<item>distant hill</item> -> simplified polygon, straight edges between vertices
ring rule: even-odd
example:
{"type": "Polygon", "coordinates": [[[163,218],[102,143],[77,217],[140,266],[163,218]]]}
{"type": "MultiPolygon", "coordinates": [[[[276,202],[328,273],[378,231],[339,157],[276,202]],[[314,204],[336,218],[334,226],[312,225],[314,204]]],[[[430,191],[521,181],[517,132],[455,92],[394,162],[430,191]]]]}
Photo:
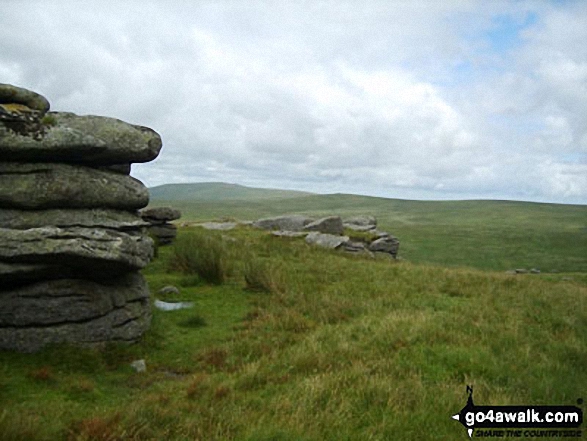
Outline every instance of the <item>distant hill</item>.
{"type": "Polygon", "coordinates": [[[149,190],[152,201],[227,201],[229,200],[236,201],[278,199],[306,196],[313,193],[298,191],[260,188],[256,188],[233,184],[218,182],[210,183],[167,184],[151,188],[149,190]]]}

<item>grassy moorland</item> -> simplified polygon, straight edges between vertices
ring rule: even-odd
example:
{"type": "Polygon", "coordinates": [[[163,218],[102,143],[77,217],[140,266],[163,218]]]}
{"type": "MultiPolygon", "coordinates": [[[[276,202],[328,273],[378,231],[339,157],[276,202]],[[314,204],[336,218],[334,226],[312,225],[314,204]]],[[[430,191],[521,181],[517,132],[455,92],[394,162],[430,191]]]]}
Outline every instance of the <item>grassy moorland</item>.
{"type": "Polygon", "coordinates": [[[234,187],[224,184],[187,184],[178,188],[172,185],[155,192],[152,201],[153,206],[170,205],[181,209],[185,220],[199,221],[226,218],[253,220],[262,217],[293,213],[301,213],[316,217],[335,214],[343,217],[364,214],[374,215],[378,220],[379,228],[397,236],[401,241],[400,255],[412,263],[430,263],[450,267],[468,267],[499,271],[518,268],[536,268],[547,273],[568,272],[587,273],[587,206],[504,201],[413,201],[341,194],[325,195],[311,195],[273,190],[234,187]]]}
{"type": "MultiPolygon", "coordinates": [[[[243,226],[223,234],[183,227],[174,246],[160,248],[158,258],[144,271],[155,299],[194,301],[194,308],[171,312],[154,311],[152,328],[141,343],[128,347],[113,346],[102,350],[54,348],[32,355],[0,353],[0,440],[110,440],[468,440],[464,428],[449,417],[465,405],[465,385],[474,384],[476,404],[573,404],[587,392],[587,284],[578,275],[572,280],[562,280],[558,274],[522,275],[413,262],[434,258],[406,239],[411,224],[421,227],[432,220],[455,218],[441,212],[423,213],[424,220],[415,216],[413,207],[410,215],[391,211],[384,227],[402,224],[402,250],[412,250],[412,259],[401,261],[346,255],[338,252],[311,248],[300,239],[282,239],[243,226]],[[156,292],[167,283],[179,287],[181,293],[167,298],[156,292]],[[135,359],[146,359],[147,373],[135,373],[128,364],[135,359]],[[392,224],[393,215],[405,221],[392,224]]],[[[470,202],[468,210],[495,213],[490,203],[484,208],[470,202]]],[[[544,213],[539,205],[533,215],[523,214],[523,224],[544,213]]],[[[504,222],[496,213],[480,229],[504,222]]],[[[534,251],[538,247],[517,236],[512,239],[534,251]]],[[[574,259],[561,261],[559,268],[574,268],[574,259]]],[[[548,265],[559,265],[558,254],[551,255],[548,265]]],[[[430,224],[430,237],[443,230],[430,224]]],[[[562,223],[562,235],[575,220],[562,223]]],[[[481,249],[492,249],[493,244],[486,241],[481,249]]],[[[546,223],[561,228],[551,217],[546,223]]],[[[479,266],[492,267],[481,258],[479,266]]],[[[453,233],[460,229],[449,221],[453,233]]]]}

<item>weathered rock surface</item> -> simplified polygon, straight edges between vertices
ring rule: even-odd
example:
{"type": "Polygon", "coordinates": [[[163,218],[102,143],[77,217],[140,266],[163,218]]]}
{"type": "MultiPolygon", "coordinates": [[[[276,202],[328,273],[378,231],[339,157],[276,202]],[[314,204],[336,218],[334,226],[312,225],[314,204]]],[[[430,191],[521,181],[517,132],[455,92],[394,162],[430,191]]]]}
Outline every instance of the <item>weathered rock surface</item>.
{"type": "Polygon", "coordinates": [[[140,301],[149,298],[149,291],[143,276],[138,273],[131,273],[107,282],[98,283],[94,281],[75,279],[64,279],[40,282],[3,293],[3,307],[0,311],[0,327],[13,326],[40,326],[73,321],[80,322],[100,317],[115,309],[123,307],[128,302],[140,301]]]}
{"type": "Polygon", "coordinates": [[[338,216],[330,216],[315,221],[308,224],[303,227],[304,231],[315,231],[327,234],[338,235],[342,234],[344,230],[342,219],[338,216]]]}
{"type": "Polygon", "coordinates": [[[168,245],[172,243],[177,234],[177,227],[174,225],[167,222],[181,218],[181,211],[168,207],[158,207],[141,210],[140,214],[143,220],[149,223],[148,233],[153,237],[155,237],[158,245],[168,245]]]}
{"type": "Polygon", "coordinates": [[[136,212],[119,210],[99,209],[60,209],[32,210],[0,209],[0,228],[21,229],[37,228],[46,226],[69,227],[106,228],[120,230],[137,230],[150,225],[149,223],[142,220],[136,212]]]}
{"type": "Polygon", "coordinates": [[[55,208],[110,208],[126,210],[130,210],[142,208],[148,204],[149,196],[147,188],[139,181],[131,177],[117,173],[98,170],[88,167],[56,164],[0,162],[0,208],[36,209],[55,208]]]}
{"type": "Polygon", "coordinates": [[[141,234],[132,234],[110,230],[75,227],[64,228],[52,227],[42,227],[24,230],[0,229],[0,261],[7,263],[25,263],[55,265],[66,265],[78,268],[98,269],[102,270],[107,269],[114,273],[143,269],[153,256],[153,244],[151,239],[141,234]]]}
{"type": "Polygon", "coordinates": [[[311,223],[314,219],[301,215],[288,215],[284,216],[280,216],[276,217],[259,219],[252,224],[254,227],[267,230],[302,231],[306,225],[311,223]]]}
{"type": "Polygon", "coordinates": [[[35,92],[23,88],[8,84],[0,83],[0,103],[4,104],[5,103],[12,104],[10,103],[20,104],[28,107],[33,110],[40,112],[42,114],[46,113],[50,107],[49,101],[41,95],[35,92]]]}
{"type": "Polygon", "coordinates": [[[357,231],[370,231],[376,229],[377,223],[376,218],[372,216],[356,216],[343,220],[343,227],[351,229],[357,231]]]}
{"type": "Polygon", "coordinates": [[[350,240],[348,236],[340,236],[316,232],[312,232],[307,235],[305,239],[306,243],[319,246],[324,248],[335,249],[339,247],[350,240]]]}
{"type": "Polygon", "coordinates": [[[71,269],[67,267],[61,268],[55,265],[41,264],[6,263],[0,261],[0,285],[3,289],[18,285],[25,283],[29,283],[40,280],[47,280],[57,278],[61,276],[66,277],[71,276],[71,269]]]}
{"type": "Polygon", "coordinates": [[[168,207],[155,207],[141,210],[140,213],[141,217],[148,222],[153,223],[160,222],[164,222],[176,220],[181,217],[181,213],[179,210],[168,207]]]}
{"type": "Polygon", "coordinates": [[[29,126],[0,125],[0,155],[4,161],[57,162],[103,165],[137,162],[147,162],[152,160],[158,155],[162,145],[160,136],[152,129],[126,123],[117,119],[91,115],[83,116],[62,112],[50,112],[38,124],[29,126]]]}
{"type": "Polygon", "coordinates": [[[150,325],[151,316],[148,289],[144,280],[140,274],[134,273],[116,280],[108,284],[104,284],[83,280],[73,280],[65,279],[42,282],[15,290],[1,292],[3,306],[0,310],[0,348],[25,352],[34,352],[49,344],[70,343],[95,345],[112,341],[132,342],[138,340],[150,325]]]}
{"type": "Polygon", "coordinates": [[[387,237],[382,237],[370,243],[368,249],[373,252],[378,252],[391,254],[392,256],[396,256],[398,252],[399,248],[399,240],[392,236],[385,236],[387,237]]]}
{"type": "Polygon", "coordinates": [[[177,235],[177,228],[175,225],[164,223],[166,224],[158,224],[150,226],[147,230],[148,234],[153,238],[158,246],[162,246],[171,244],[174,240],[177,235]]]}
{"type": "Polygon", "coordinates": [[[345,243],[344,242],[343,247],[344,251],[351,253],[357,254],[362,253],[369,253],[369,252],[365,243],[361,242],[351,241],[349,241],[345,243]]]}

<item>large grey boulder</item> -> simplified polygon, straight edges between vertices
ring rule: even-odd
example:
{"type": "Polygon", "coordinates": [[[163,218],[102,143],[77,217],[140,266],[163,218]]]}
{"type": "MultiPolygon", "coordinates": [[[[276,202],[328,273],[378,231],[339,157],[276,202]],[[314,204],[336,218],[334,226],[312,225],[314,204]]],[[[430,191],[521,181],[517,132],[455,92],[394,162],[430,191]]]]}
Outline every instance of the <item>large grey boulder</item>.
{"type": "Polygon", "coordinates": [[[315,221],[308,224],[303,227],[304,231],[316,231],[322,233],[329,234],[338,235],[342,234],[344,230],[342,220],[339,216],[330,216],[315,221]]]}
{"type": "Polygon", "coordinates": [[[4,161],[49,162],[61,162],[100,165],[150,161],[157,157],[162,146],[161,138],[154,130],[145,127],[129,124],[117,119],[99,116],[79,116],[72,113],[58,112],[50,112],[35,124],[24,125],[0,124],[0,155],[4,161]]]}
{"type": "Polygon", "coordinates": [[[304,215],[286,215],[276,217],[259,219],[252,224],[254,227],[267,230],[301,231],[303,230],[305,226],[314,220],[304,215]]]}
{"type": "Polygon", "coordinates": [[[393,236],[384,236],[370,243],[368,247],[370,251],[375,252],[388,253],[395,257],[397,255],[399,248],[399,240],[393,236]]]}
{"type": "Polygon", "coordinates": [[[43,227],[24,230],[19,230],[0,228],[0,261],[6,263],[22,263],[69,266],[73,268],[83,268],[90,272],[105,272],[109,274],[143,269],[153,256],[153,240],[141,234],[133,234],[105,229],[101,229],[74,227],[65,228],[51,227],[43,227]]]}
{"type": "Polygon", "coordinates": [[[0,297],[0,349],[15,350],[23,352],[35,352],[50,344],[70,343],[92,345],[101,345],[111,341],[128,342],[137,341],[150,326],[151,314],[148,289],[142,275],[134,272],[106,284],[77,279],[71,280],[65,279],[42,282],[14,290],[4,291],[0,297]]]}
{"type": "Polygon", "coordinates": [[[98,170],[88,167],[57,164],[0,162],[0,208],[35,209],[62,208],[110,208],[128,210],[138,209],[148,205],[149,195],[147,188],[139,181],[131,177],[112,172],[98,170]]]}
{"type": "Polygon", "coordinates": [[[35,92],[16,86],[8,84],[0,83],[0,104],[20,104],[40,113],[43,114],[49,110],[50,106],[49,101],[41,95],[35,92]]]}
{"type": "Polygon", "coordinates": [[[120,230],[137,230],[151,225],[144,221],[138,216],[137,212],[95,208],[97,209],[58,209],[34,210],[0,209],[0,228],[21,229],[37,228],[46,226],[69,227],[106,228],[120,230]]]}
{"type": "Polygon", "coordinates": [[[342,236],[327,234],[316,232],[310,232],[305,239],[306,243],[324,248],[335,249],[339,247],[349,241],[349,236],[342,236]]]}

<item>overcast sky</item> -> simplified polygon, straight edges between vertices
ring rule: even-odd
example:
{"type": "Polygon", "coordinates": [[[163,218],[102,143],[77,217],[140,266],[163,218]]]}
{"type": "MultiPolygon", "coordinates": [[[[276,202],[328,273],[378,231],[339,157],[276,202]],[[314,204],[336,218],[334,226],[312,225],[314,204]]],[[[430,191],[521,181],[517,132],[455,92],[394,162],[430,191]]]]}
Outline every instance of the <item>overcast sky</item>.
{"type": "Polygon", "coordinates": [[[342,192],[412,199],[506,199],[587,204],[587,1],[415,1],[165,1],[32,1],[0,0],[0,80],[37,91],[48,98],[54,110],[111,116],[153,128],[162,135],[164,147],[157,161],[133,166],[133,175],[150,187],[166,183],[220,181],[253,186],[307,190],[322,193],[342,192]]]}

